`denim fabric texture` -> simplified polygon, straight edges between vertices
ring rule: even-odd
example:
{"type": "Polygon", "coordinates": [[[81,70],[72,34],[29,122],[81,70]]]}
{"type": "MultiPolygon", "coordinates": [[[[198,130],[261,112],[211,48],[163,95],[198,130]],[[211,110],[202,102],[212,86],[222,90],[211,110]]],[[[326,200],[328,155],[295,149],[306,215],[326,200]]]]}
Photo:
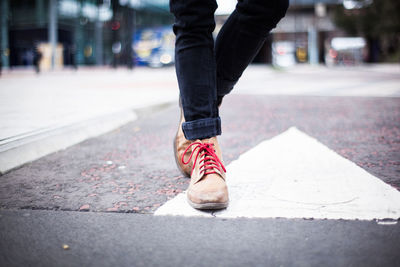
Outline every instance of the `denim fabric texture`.
{"type": "Polygon", "coordinates": [[[219,116],[218,107],[224,96],[230,93],[246,68],[254,58],[263,44],[268,34],[284,16],[287,10],[289,0],[239,0],[235,9],[223,26],[214,42],[212,34],[215,28],[214,13],[217,7],[216,0],[170,0],[170,11],[175,15],[175,22],[173,26],[173,30],[176,36],[175,59],[175,65],[181,100],[185,121],[182,126],[186,139],[192,140],[209,138],[221,134],[221,121],[219,116]]]}

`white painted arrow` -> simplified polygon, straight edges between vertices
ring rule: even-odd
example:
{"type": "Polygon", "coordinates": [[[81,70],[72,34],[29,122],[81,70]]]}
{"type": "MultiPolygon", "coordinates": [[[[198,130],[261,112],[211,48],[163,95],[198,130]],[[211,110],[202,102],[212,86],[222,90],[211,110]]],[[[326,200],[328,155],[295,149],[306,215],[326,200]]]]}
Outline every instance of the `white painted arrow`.
{"type": "Polygon", "coordinates": [[[400,218],[400,192],[364,170],[352,162],[342,157],[319,142],[315,139],[293,127],[285,132],[269,140],[264,141],[252,149],[240,156],[238,160],[232,162],[227,169],[227,181],[230,193],[230,204],[228,209],[212,213],[196,210],[187,205],[185,193],[181,193],[173,199],[167,202],[156,211],[155,215],[212,216],[228,218],[247,217],[274,218],[278,217],[293,218],[340,219],[355,219],[366,220],[390,218],[395,219],[400,218]]]}

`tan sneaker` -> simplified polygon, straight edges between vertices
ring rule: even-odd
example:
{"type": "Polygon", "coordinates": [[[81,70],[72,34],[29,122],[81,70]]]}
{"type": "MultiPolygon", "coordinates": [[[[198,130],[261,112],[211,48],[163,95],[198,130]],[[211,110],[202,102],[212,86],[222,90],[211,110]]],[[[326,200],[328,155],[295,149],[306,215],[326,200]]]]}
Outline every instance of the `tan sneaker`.
{"type": "MultiPolygon", "coordinates": [[[[185,119],[183,113],[183,109],[181,104],[181,100],[179,98],[180,114],[180,121],[179,123],[177,132],[173,141],[173,145],[175,161],[178,168],[181,173],[186,177],[191,177],[192,163],[190,160],[188,164],[183,164],[183,160],[189,157],[191,153],[190,149],[187,150],[187,148],[191,143],[191,141],[186,139],[183,132],[182,127],[183,122],[185,122],[185,119]]],[[[221,104],[220,102],[218,108],[220,108],[221,104]]]]}
{"type": "Polygon", "coordinates": [[[176,164],[181,173],[186,177],[190,177],[192,166],[192,164],[183,164],[182,162],[182,158],[184,159],[191,155],[191,149],[187,150],[187,149],[191,143],[191,141],[187,140],[184,135],[182,128],[182,124],[185,120],[183,114],[182,106],[181,109],[180,121],[176,135],[173,142],[174,152],[174,153],[176,164]]]}
{"type": "Polygon", "coordinates": [[[197,140],[188,146],[187,150],[191,150],[191,154],[187,160],[182,159],[183,164],[189,164],[191,161],[193,165],[191,175],[191,181],[187,193],[187,198],[189,203],[193,208],[200,209],[222,209],[227,207],[229,202],[228,190],[225,180],[225,173],[226,171],[222,161],[221,151],[216,137],[202,140],[197,140]]]}

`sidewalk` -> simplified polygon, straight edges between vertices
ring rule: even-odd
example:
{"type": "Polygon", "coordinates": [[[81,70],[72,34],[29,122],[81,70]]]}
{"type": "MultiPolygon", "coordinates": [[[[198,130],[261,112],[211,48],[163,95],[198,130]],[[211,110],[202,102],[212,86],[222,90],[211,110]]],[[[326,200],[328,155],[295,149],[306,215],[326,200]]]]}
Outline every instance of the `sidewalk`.
{"type": "Polygon", "coordinates": [[[3,173],[22,164],[90,138],[112,130],[130,121],[136,119],[138,110],[177,101],[178,90],[174,68],[158,69],[137,68],[132,71],[125,69],[84,69],[76,71],[68,70],[49,72],[38,75],[28,70],[20,70],[3,73],[0,79],[0,173],[3,173]]]}

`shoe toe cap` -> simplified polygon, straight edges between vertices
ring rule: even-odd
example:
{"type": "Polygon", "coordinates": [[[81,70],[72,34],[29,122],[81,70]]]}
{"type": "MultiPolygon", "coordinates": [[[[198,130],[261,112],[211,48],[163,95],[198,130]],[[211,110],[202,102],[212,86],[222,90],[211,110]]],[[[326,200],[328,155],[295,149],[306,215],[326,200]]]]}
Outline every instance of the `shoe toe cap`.
{"type": "Polygon", "coordinates": [[[190,201],[194,203],[200,204],[209,203],[225,203],[229,201],[228,192],[227,187],[225,186],[221,186],[223,187],[210,189],[202,188],[197,189],[195,188],[188,190],[187,194],[190,201]]]}

